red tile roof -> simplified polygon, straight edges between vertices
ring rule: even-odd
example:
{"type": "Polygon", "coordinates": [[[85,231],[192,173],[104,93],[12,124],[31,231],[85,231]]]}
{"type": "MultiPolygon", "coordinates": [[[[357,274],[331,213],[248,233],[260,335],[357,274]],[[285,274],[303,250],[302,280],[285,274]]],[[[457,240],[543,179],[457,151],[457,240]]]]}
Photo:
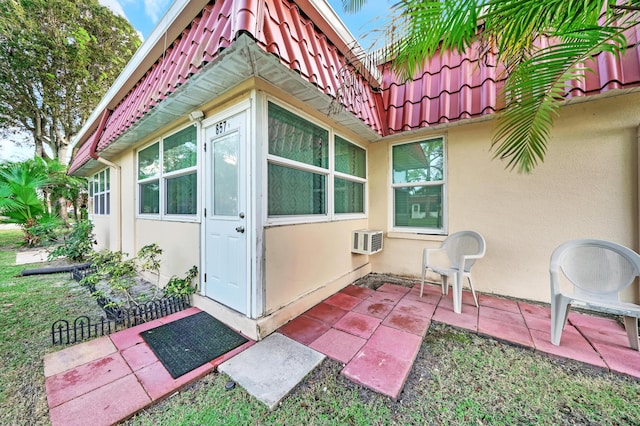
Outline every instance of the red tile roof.
{"type": "MultiPolygon", "coordinates": [[[[503,86],[504,79],[500,77],[502,69],[489,58],[483,62],[468,59],[478,56],[471,52],[465,56],[452,52],[446,52],[441,56],[436,56],[426,63],[423,68],[412,80],[405,82],[396,75],[388,64],[383,66],[382,100],[387,116],[386,126],[389,133],[394,133],[491,114],[502,108],[498,94],[503,86]]],[[[627,33],[628,48],[622,58],[606,53],[600,53],[584,65],[594,72],[586,72],[584,79],[572,82],[574,87],[566,96],[567,99],[598,94],[613,90],[640,86],[640,28],[635,28],[627,33]]]]}
{"type": "MultiPolygon", "coordinates": [[[[264,51],[274,54],[284,66],[297,72],[301,78],[315,85],[321,93],[340,100],[343,105],[366,125],[382,136],[408,130],[491,114],[500,108],[498,93],[503,83],[500,79],[500,69],[493,64],[469,59],[470,56],[448,52],[429,61],[413,80],[406,82],[399,79],[387,64],[381,67],[382,81],[379,89],[372,87],[365,77],[353,71],[345,57],[348,52],[340,50],[292,0],[244,0],[240,1],[216,1],[207,5],[120,102],[108,119],[97,144],[97,152],[103,150],[117,139],[130,127],[210,62],[215,61],[222,50],[231,46],[239,34],[247,32],[264,51]],[[352,86],[351,90],[341,91],[341,86],[352,86]]],[[[628,38],[632,46],[622,59],[602,53],[587,65],[594,70],[595,74],[588,73],[584,82],[577,84],[567,97],[592,95],[614,89],[640,86],[640,47],[636,46],[640,30],[636,29],[628,38]]],[[[93,154],[84,142],[74,159],[69,170],[75,171],[87,162],[93,154]]]]}

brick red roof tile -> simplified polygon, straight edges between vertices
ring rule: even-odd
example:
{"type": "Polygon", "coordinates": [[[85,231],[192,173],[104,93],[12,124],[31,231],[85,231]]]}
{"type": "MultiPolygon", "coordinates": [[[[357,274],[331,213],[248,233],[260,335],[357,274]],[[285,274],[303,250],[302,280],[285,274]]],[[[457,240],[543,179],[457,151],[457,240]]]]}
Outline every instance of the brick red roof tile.
{"type": "MultiPolygon", "coordinates": [[[[404,81],[394,73],[389,64],[381,65],[381,80],[379,88],[375,88],[348,63],[343,52],[333,44],[292,0],[237,0],[211,2],[185,29],[114,109],[97,144],[97,152],[103,150],[121,136],[124,132],[210,62],[215,61],[221,51],[231,46],[238,34],[249,33],[264,51],[275,55],[284,66],[299,73],[300,77],[316,86],[321,92],[338,100],[366,125],[383,136],[394,133],[491,114],[502,108],[498,94],[502,87],[501,67],[495,65],[495,58],[489,57],[484,61],[472,60],[474,52],[467,55],[447,52],[430,60],[412,80],[404,81]],[[349,84],[353,89],[345,91],[342,87],[349,84]]],[[[615,89],[640,86],[640,29],[636,28],[627,35],[630,46],[622,59],[603,52],[584,65],[593,70],[567,94],[567,98],[593,95],[615,89]]],[[[90,159],[89,144],[84,143],[74,158],[71,169],[76,171],[90,159]]]]}

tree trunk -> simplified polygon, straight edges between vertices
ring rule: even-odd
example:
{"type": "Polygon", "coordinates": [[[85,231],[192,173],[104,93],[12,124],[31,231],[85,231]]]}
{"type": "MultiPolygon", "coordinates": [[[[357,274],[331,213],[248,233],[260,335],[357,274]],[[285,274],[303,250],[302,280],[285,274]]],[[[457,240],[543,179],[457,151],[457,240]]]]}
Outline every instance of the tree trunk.
{"type": "Polygon", "coordinates": [[[61,196],[58,200],[58,204],[59,216],[64,222],[66,227],[70,227],[67,208],[67,199],[61,196]]]}

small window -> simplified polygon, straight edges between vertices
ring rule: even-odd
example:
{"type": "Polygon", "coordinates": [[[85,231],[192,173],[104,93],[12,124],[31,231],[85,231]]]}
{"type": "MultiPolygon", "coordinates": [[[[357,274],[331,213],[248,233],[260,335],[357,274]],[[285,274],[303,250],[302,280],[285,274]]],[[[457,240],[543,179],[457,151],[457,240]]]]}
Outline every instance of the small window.
{"type": "Polygon", "coordinates": [[[393,226],[400,229],[439,233],[444,232],[444,200],[445,177],[444,142],[442,138],[392,146],[393,174],[392,178],[393,198],[393,226]]]}
{"type": "Polygon", "coordinates": [[[92,205],[91,212],[95,215],[110,215],[110,169],[107,168],[94,175],[89,179],[89,195],[92,201],[92,205]]]}
{"type": "Polygon", "coordinates": [[[334,147],[335,172],[334,183],[334,210],[336,214],[355,213],[365,213],[365,207],[366,158],[366,151],[336,135],[334,147]]]}
{"type": "Polygon", "coordinates": [[[196,215],[197,211],[197,130],[195,126],[190,126],[178,132],[162,139],[138,152],[138,213],[144,215],[160,215],[164,217],[196,215]]]}

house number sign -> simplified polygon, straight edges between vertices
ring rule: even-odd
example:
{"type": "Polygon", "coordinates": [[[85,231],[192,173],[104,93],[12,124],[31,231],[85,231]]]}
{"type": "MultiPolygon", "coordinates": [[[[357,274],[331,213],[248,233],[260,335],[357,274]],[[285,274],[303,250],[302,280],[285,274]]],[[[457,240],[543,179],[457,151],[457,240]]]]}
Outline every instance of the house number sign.
{"type": "Polygon", "coordinates": [[[227,120],[225,120],[218,122],[215,126],[215,133],[216,135],[220,135],[228,131],[229,127],[227,120]]]}

